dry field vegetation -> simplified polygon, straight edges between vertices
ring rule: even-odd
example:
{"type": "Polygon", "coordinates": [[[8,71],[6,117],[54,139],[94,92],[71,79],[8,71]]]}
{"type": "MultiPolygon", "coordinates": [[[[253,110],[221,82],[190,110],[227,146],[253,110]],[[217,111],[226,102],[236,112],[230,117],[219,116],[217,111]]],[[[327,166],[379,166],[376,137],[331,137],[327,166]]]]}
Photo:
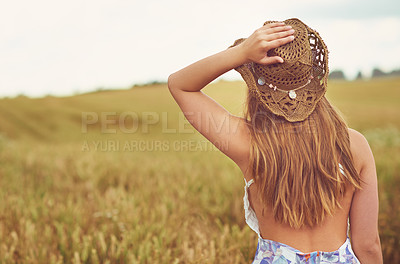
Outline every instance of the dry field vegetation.
{"type": "MultiPolygon", "coordinates": [[[[0,263],[250,263],[255,253],[257,236],[245,225],[242,206],[243,180],[239,169],[182,120],[179,110],[164,84],[117,91],[104,91],[62,98],[50,97],[31,99],[22,96],[10,99],[0,99],[0,263]]],[[[385,263],[400,263],[400,109],[400,79],[379,79],[381,80],[346,82],[330,82],[328,97],[342,112],[352,127],[362,132],[369,141],[375,156],[379,180],[380,202],[379,225],[385,263]]],[[[216,82],[204,90],[233,113],[240,114],[244,103],[245,89],[243,82],[216,82]]]]}

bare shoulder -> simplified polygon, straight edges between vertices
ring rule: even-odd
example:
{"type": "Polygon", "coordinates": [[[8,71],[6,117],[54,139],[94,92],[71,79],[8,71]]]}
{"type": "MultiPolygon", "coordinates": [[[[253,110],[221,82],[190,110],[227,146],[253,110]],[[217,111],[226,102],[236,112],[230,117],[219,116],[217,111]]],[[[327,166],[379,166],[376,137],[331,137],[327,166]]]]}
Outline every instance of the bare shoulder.
{"type": "Polygon", "coordinates": [[[359,172],[365,168],[370,166],[374,164],[374,160],[372,152],[367,140],[361,133],[353,129],[349,128],[348,130],[349,132],[350,146],[356,168],[359,172]]]}
{"type": "Polygon", "coordinates": [[[366,140],[363,134],[362,134],[356,130],[351,128],[348,128],[350,138],[351,142],[353,139],[354,143],[361,143],[366,140]]]}
{"type": "Polygon", "coordinates": [[[367,139],[364,136],[364,135],[357,131],[351,128],[348,128],[350,141],[350,145],[352,149],[352,152],[354,148],[354,150],[358,155],[361,150],[365,150],[366,148],[370,149],[367,139]]]}

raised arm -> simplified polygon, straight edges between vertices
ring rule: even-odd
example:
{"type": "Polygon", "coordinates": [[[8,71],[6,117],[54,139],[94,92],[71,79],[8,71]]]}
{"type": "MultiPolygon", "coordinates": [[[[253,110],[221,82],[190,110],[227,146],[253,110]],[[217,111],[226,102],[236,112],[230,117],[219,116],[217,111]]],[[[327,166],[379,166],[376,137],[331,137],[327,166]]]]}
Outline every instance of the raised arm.
{"type": "Polygon", "coordinates": [[[249,152],[249,142],[243,142],[244,139],[248,139],[247,130],[242,119],[232,115],[224,108],[201,91],[206,85],[221,75],[230,70],[247,62],[252,61],[259,63],[268,64],[283,62],[283,59],[279,57],[267,57],[267,51],[287,43],[293,40],[293,31],[290,26],[285,26],[284,23],[275,23],[266,25],[255,31],[252,35],[239,45],[203,59],[188,66],[169,76],[168,82],[168,86],[172,95],[180,107],[188,121],[205,137],[241,167],[246,161],[246,156],[249,152]]]}
{"type": "Polygon", "coordinates": [[[354,130],[349,131],[352,152],[354,157],[356,167],[359,169],[362,182],[361,186],[362,190],[356,190],[352,202],[350,214],[351,238],[352,246],[355,254],[362,264],[366,264],[371,263],[376,264],[383,263],[382,254],[378,229],[378,210],[379,206],[378,199],[377,176],[373,155],[367,141],[366,140],[363,135],[354,130]]]}

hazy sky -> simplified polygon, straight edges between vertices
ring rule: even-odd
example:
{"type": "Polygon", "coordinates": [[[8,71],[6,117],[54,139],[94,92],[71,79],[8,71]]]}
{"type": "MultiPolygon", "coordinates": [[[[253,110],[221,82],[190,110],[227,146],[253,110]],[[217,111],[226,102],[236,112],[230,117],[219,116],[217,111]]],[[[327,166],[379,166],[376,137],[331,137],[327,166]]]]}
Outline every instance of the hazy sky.
{"type": "MultiPolygon", "coordinates": [[[[134,84],[157,80],[165,81],[169,74],[197,60],[227,48],[235,39],[248,36],[266,20],[282,20],[293,17],[297,17],[319,32],[328,46],[331,70],[343,69],[348,77],[354,77],[359,70],[368,75],[375,66],[385,70],[400,68],[400,0],[392,0],[369,1],[363,0],[289,0],[269,1],[250,0],[246,1],[226,0],[148,0],[144,1],[128,0],[70,0],[66,1],[50,0],[14,0],[0,2],[0,96],[11,96],[22,94],[33,96],[54,95],[70,95],[99,88],[127,88],[134,84]]],[[[239,74],[233,71],[223,76],[227,78],[240,78],[239,74]]]]}

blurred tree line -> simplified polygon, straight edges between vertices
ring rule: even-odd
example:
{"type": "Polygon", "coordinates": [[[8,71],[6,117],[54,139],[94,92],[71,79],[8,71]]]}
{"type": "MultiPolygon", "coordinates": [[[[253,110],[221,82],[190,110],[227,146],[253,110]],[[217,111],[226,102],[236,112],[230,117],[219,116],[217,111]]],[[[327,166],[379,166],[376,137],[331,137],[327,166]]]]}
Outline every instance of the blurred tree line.
{"type": "MultiPolygon", "coordinates": [[[[400,76],[400,69],[393,70],[389,72],[385,72],[378,68],[374,68],[372,72],[371,78],[389,77],[393,77],[400,76]]],[[[335,70],[331,72],[330,71],[329,78],[332,79],[340,80],[342,79],[346,79],[344,72],[341,70],[335,70]]],[[[362,71],[359,71],[356,77],[356,80],[363,79],[365,78],[361,72],[362,71]]]]}

